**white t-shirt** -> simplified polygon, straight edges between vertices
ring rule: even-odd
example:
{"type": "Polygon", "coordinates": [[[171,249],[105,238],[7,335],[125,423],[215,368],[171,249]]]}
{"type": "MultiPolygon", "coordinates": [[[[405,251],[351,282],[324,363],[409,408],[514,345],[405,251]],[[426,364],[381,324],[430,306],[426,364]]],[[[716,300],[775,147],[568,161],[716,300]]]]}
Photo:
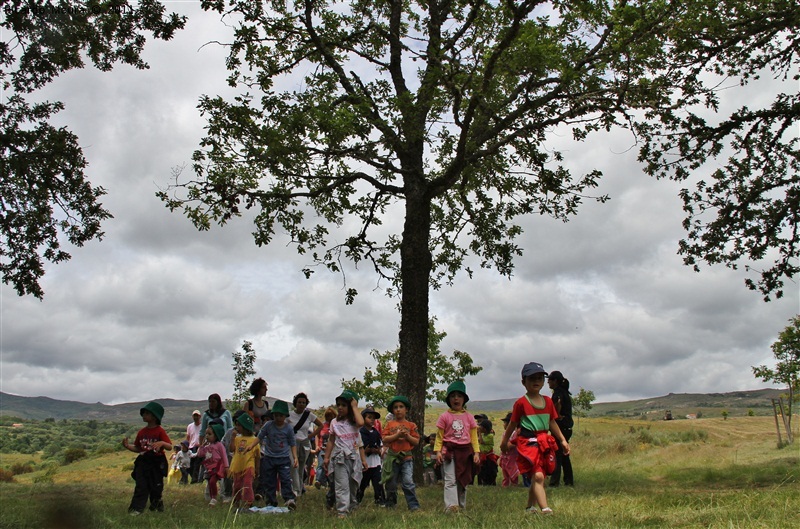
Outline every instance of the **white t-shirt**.
{"type": "MultiPolygon", "coordinates": [[[[309,411],[309,413],[305,421],[298,431],[296,432],[295,437],[298,442],[305,441],[308,439],[309,431],[309,425],[313,424],[317,419],[314,413],[309,411]]],[[[302,415],[297,413],[293,408],[289,413],[288,422],[293,428],[299,422],[302,415]]],[[[302,412],[305,413],[306,409],[302,412]]]]}
{"type": "Polygon", "coordinates": [[[200,432],[202,425],[191,422],[187,427],[187,435],[189,443],[190,448],[194,448],[199,446],[199,442],[200,432]]]}

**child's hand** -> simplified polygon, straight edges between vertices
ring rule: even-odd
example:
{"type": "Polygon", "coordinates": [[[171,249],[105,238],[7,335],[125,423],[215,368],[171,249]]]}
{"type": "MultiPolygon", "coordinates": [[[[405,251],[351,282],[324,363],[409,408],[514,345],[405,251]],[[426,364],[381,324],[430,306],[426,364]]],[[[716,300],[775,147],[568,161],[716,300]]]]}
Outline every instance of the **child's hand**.
{"type": "Polygon", "coordinates": [[[440,465],[443,463],[443,457],[442,452],[438,452],[436,455],[436,462],[439,466],[440,465]]]}
{"type": "Polygon", "coordinates": [[[501,442],[500,448],[502,453],[504,454],[508,453],[508,442],[504,440],[505,441],[501,442]]]}
{"type": "Polygon", "coordinates": [[[480,463],[480,454],[478,453],[474,453],[473,456],[473,463],[477,465],[478,464],[480,463]]]}
{"type": "Polygon", "coordinates": [[[324,457],[323,462],[323,466],[326,470],[329,466],[330,461],[329,457],[324,457]]]}
{"type": "Polygon", "coordinates": [[[297,468],[299,467],[299,463],[297,459],[295,458],[293,458],[293,468],[297,468]]]}
{"type": "Polygon", "coordinates": [[[563,454],[566,456],[570,455],[570,448],[569,444],[566,439],[561,443],[562,445],[563,454]]]}
{"type": "Polygon", "coordinates": [[[129,442],[127,437],[125,437],[124,439],[123,437],[122,443],[123,447],[127,448],[125,449],[130,449],[130,447],[129,442]]]}

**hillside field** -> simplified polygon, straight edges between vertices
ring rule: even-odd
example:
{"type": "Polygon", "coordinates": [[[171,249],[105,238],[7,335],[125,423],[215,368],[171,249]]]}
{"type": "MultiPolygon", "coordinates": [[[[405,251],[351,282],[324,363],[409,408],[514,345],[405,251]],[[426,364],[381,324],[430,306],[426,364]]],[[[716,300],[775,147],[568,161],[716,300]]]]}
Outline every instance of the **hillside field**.
{"type": "MultiPolygon", "coordinates": [[[[698,528],[800,528],[800,442],[778,449],[773,418],[752,416],[674,421],[651,421],[614,418],[580,418],[572,442],[576,487],[548,488],[548,500],[556,514],[550,518],[523,513],[527,491],[523,488],[470,487],[466,512],[455,515],[444,515],[441,486],[417,487],[423,509],[411,515],[402,502],[393,513],[366,503],[354,514],[343,521],[324,509],[322,491],[310,489],[294,514],[238,514],[224,507],[209,508],[204,500],[201,485],[168,485],[165,492],[167,511],[133,518],[125,514],[134,485],[130,476],[134,454],[119,450],[97,454],[87,445],[88,456],[70,464],[43,463],[44,454],[0,454],[0,469],[29,463],[36,471],[14,476],[13,481],[0,483],[0,528],[67,528],[146,527],[150,528],[289,527],[297,528],[342,527],[397,529],[499,527],[698,528]]],[[[499,413],[486,410],[499,427],[499,413]]],[[[429,432],[436,417],[430,413],[429,432]]]]}

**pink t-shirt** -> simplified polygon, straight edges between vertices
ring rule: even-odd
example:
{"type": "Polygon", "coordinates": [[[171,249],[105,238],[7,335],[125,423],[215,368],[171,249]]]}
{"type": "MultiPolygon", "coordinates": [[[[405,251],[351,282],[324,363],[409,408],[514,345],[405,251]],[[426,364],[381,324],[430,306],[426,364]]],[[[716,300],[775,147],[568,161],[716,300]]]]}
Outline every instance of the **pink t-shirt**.
{"type": "Polygon", "coordinates": [[[346,420],[333,419],[330,424],[330,431],[335,437],[335,448],[343,449],[347,453],[358,450],[359,444],[361,437],[358,427],[346,420]]]}
{"type": "Polygon", "coordinates": [[[443,443],[451,443],[459,445],[467,445],[471,443],[471,429],[477,429],[477,424],[473,416],[469,412],[454,413],[449,410],[440,415],[435,426],[443,431],[443,443]]]}

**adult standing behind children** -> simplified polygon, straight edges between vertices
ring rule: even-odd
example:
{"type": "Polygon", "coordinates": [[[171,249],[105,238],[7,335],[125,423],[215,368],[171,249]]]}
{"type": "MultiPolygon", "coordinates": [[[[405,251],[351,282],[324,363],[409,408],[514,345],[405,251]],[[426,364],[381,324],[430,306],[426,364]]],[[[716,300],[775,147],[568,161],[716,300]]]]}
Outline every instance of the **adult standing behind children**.
{"type": "Polygon", "coordinates": [[[164,410],[158,402],[151,402],[140,409],[140,416],[147,425],[138,431],[134,443],[130,444],[126,436],[122,441],[122,445],[128,450],[139,454],[134,463],[134,467],[131,475],[135,482],[135,488],[128,511],[132,515],[139,515],[143,512],[149,498],[151,511],[164,511],[163,498],[164,479],[168,471],[168,462],[164,450],[172,450],[171,441],[166,432],[161,426],[164,410]]]}
{"type": "Polygon", "coordinates": [[[191,459],[189,472],[192,484],[199,482],[199,474],[202,467],[201,460],[195,457],[200,445],[201,429],[201,423],[202,413],[198,410],[194,410],[192,413],[193,422],[187,425],[186,434],[186,441],[188,442],[191,459]]]}
{"type": "Polygon", "coordinates": [[[208,396],[208,408],[203,415],[201,422],[201,433],[200,442],[202,445],[205,440],[204,435],[211,421],[218,418],[226,431],[234,426],[231,414],[222,404],[222,400],[219,394],[214,393],[208,396]]]}
{"type": "MultiPolygon", "coordinates": [[[[571,439],[573,431],[572,400],[569,390],[569,380],[565,378],[560,371],[551,371],[548,377],[548,384],[552,392],[552,400],[555,408],[558,413],[558,417],[556,420],[561,431],[567,441],[571,439]]],[[[554,487],[559,485],[560,480],[563,468],[563,481],[565,486],[574,486],[573,471],[569,455],[565,454],[560,446],[556,453],[556,466],[554,471],[550,478],[549,485],[554,487]]]]}
{"type": "Polygon", "coordinates": [[[296,496],[299,497],[305,492],[304,473],[305,468],[311,449],[310,437],[316,436],[323,423],[307,407],[309,403],[309,398],[305,393],[301,392],[294,396],[292,401],[293,409],[289,413],[288,421],[294,430],[297,447],[297,451],[298,465],[292,468],[292,486],[296,496]],[[309,432],[309,427],[311,424],[315,425],[314,431],[309,432]]]}
{"type": "Polygon", "coordinates": [[[262,378],[257,378],[250,384],[249,391],[253,397],[245,401],[242,405],[242,409],[250,415],[254,422],[254,426],[257,432],[265,422],[272,419],[269,403],[266,397],[268,389],[268,383],[262,378]]]}
{"type": "Polygon", "coordinates": [[[552,437],[547,435],[548,429],[563,448],[565,454],[569,455],[570,449],[568,442],[562,434],[556,421],[558,414],[550,398],[540,394],[547,373],[541,364],[533,362],[524,365],[521,373],[523,385],[527,392],[513,404],[512,415],[501,442],[501,451],[507,454],[510,437],[519,424],[520,429],[517,441],[518,456],[517,463],[521,474],[533,476],[527,502],[526,512],[538,514],[537,504],[542,514],[553,515],[553,510],[548,506],[544,484],[544,480],[546,472],[544,455],[546,450],[556,448],[551,445],[552,437]]]}

